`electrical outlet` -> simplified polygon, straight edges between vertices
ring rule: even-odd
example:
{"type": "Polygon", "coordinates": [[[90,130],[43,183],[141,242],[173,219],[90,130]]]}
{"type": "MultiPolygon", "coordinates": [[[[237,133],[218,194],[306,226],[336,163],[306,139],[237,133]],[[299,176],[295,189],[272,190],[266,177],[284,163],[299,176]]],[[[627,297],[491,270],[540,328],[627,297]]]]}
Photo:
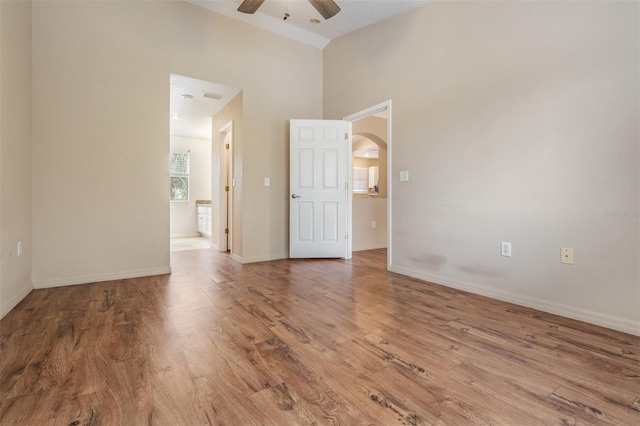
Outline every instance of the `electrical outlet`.
{"type": "Polygon", "coordinates": [[[374,219],[371,224],[372,229],[373,228],[376,228],[376,222],[374,219]]]}
{"type": "Polygon", "coordinates": [[[561,263],[566,264],[572,264],[574,263],[573,254],[573,248],[561,248],[561,263]]]}
{"type": "Polygon", "coordinates": [[[507,257],[511,257],[511,243],[509,242],[502,242],[501,245],[501,255],[507,257]]]}
{"type": "Polygon", "coordinates": [[[22,241],[19,241],[17,244],[17,256],[21,256],[23,250],[22,241]]]}

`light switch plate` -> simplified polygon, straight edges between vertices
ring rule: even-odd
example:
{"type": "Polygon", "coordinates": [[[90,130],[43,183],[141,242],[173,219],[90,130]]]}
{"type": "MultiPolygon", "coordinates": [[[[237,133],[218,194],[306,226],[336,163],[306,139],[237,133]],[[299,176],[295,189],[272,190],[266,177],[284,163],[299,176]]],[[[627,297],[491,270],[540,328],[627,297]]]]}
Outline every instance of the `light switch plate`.
{"type": "Polygon", "coordinates": [[[573,254],[573,248],[561,248],[561,263],[566,264],[572,264],[574,263],[573,254]]]}
{"type": "Polygon", "coordinates": [[[400,171],[400,181],[403,182],[408,182],[409,180],[409,171],[400,171]]]}
{"type": "Polygon", "coordinates": [[[501,255],[505,257],[511,257],[511,242],[501,242],[501,255]]]}
{"type": "Polygon", "coordinates": [[[270,178],[266,177],[264,179],[264,185],[265,187],[269,187],[270,185],[270,178]]]}

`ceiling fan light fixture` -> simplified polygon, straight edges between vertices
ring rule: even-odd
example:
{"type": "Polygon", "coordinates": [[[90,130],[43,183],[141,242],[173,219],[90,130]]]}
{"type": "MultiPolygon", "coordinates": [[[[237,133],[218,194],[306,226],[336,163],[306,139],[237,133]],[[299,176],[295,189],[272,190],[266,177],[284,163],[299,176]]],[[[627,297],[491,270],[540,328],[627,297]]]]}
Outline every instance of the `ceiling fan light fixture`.
{"type": "MultiPolygon", "coordinates": [[[[324,19],[329,19],[337,14],[341,10],[334,0],[308,0],[309,3],[322,15],[324,19]]],[[[240,12],[250,14],[254,14],[263,3],[266,0],[244,0],[237,9],[240,12]]],[[[285,21],[289,16],[285,15],[285,21]]]]}
{"type": "Polygon", "coordinates": [[[240,12],[250,14],[254,14],[262,4],[265,0],[244,0],[237,10],[240,12]]]}
{"type": "Polygon", "coordinates": [[[321,23],[321,21],[319,19],[315,18],[311,18],[309,21],[311,24],[316,25],[321,23]]]}
{"type": "Polygon", "coordinates": [[[342,9],[332,0],[308,0],[311,5],[322,15],[325,20],[331,18],[337,14],[342,9]]]}

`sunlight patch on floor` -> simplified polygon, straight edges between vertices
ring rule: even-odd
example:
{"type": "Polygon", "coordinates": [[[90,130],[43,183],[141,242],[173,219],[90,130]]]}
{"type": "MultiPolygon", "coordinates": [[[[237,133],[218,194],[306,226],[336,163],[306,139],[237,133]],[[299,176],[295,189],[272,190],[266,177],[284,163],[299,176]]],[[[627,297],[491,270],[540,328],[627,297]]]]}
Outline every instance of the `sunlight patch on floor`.
{"type": "Polygon", "coordinates": [[[206,249],[210,248],[210,242],[207,238],[199,237],[186,237],[182,238],[170,238],[170,251],[194,250],[199,249],[206,249]]]}

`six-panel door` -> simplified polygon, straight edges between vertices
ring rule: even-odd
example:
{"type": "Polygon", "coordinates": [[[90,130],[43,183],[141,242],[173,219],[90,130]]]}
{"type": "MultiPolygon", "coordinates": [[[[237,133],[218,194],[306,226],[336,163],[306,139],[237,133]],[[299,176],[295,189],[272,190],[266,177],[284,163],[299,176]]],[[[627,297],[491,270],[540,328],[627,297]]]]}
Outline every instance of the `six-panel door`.
{"type": "Polygon", "coordinates": [[[347,208],[346,166],[347,136],[347,123],[339,120],[291,120],[290,131],[290,258],[310,258],[345,257],[347,244],[346,236],[347,208]]]}

